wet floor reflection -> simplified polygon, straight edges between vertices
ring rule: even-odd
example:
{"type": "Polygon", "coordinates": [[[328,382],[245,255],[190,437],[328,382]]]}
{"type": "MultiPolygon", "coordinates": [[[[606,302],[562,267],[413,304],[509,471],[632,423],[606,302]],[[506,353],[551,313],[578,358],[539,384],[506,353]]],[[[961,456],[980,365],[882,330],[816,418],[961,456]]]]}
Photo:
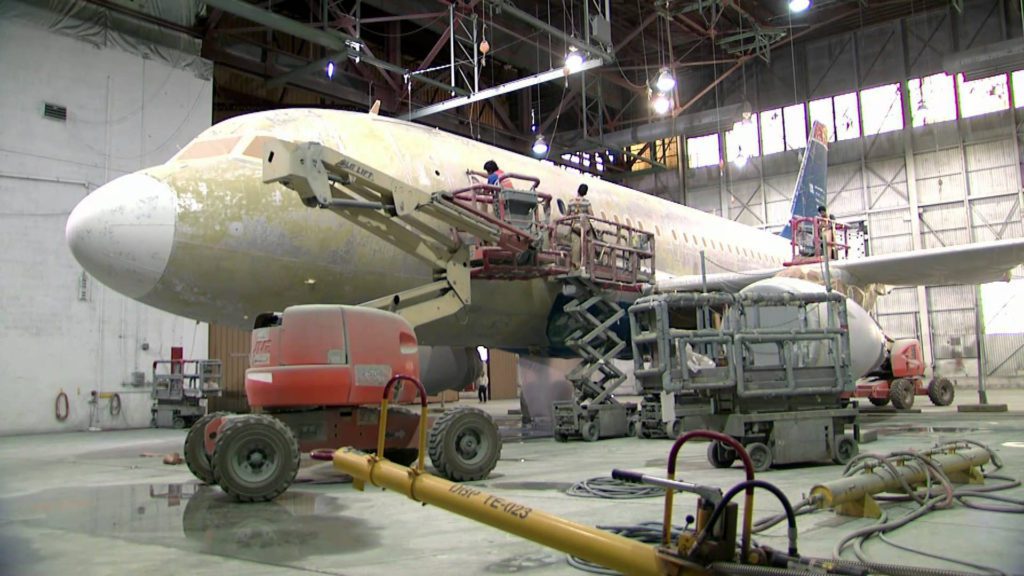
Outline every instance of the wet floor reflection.
{"type": "Polygon", "coordinates": [[[345,506],[334,496],[291,490],[273,502],[253,504],[236,503],[217,488],[191,484],[112,486],[51,490],[1,501],[6,522],[124,540],[277,565],[292,563],[311,556],[353,553],[376,548],[380,540],[364,520],[343,514],[345,506]]]}

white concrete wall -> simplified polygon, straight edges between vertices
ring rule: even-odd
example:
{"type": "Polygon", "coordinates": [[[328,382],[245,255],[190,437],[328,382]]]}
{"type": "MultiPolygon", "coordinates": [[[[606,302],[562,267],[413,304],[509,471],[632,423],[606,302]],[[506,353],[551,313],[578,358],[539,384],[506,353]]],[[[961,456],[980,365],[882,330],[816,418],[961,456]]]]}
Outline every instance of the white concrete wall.
{"type": "Polygon", "coordinates": [[[125,386],[134,370],[149,373],[153,359],[169,358],[171,346],[184,346],[186,358],[206,358],[208,327],[131,301],[87,277],[83,300],[79,293],[82,271],[66,245],[64,232],[68,213],[86,194],[115,177],[167,160],[173,153],[211,123],[212,82],[153,59],[146,60],[111,48],[101,49],[18,20],[0,20],[0,318],[0,435],[35,432],[82,430],[92,426],[106,429],[148,426],[150,418],[149,389],[125,386]],[[107,399],[90,405],[91,391],[120,392],[124,404],[120,416],[112,417],[107,399]],[[44,101],[68,107],[68,122],[52,121],[41,116],[44,101]],[[55,397],[63,390],[70,398],[70,418],[59,423],[54,415],[55,397]]]}

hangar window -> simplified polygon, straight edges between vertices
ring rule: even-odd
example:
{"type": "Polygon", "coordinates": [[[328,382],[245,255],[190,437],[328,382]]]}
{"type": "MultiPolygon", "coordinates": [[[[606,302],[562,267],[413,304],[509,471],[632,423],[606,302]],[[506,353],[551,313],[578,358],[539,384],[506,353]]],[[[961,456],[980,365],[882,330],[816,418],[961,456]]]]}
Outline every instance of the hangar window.
{"type": "Polygon", "coordinates": [[[864,112],[863,118],[864,132],[865,136],[874,135],[886,132],[902,129],[904,124],[902,112],[902,105],[901,92],[899,84],[889,84],[861,91],[861,107],[864,112]]]}
{"type": "Polygon", "coordinates": [[[656,223],[655,227],[656,235],[661,237],[662,233],[659,226],[656,223]]]}
{"type": "Polygon", "coordinates": [[[678,240],[678,238],[675,230],[674,229],[671,231],[674,240],[678,240]]]}
{"type": "Polygon", "coordinates": [[[800,103],[784,108],[783,111],[785,138],[786,149],[791,150],[805,148],[808,132],[804,104],[800,103]]]}
{"type": "Polygon", "coordinates": [[[725,133],[726,155],[728,161],[735,162],[739,157],[747,158],[759,156],[760,152],[757,122],[752,118],[748,120],[735,123],[733,128],[725,133]]]}
{"type": "Polygon", "coordinates": [[[833,99],[830,97],[809,102],[808,107],[810,119],[812,123],[816,121],[822,123],[828,128],[829,136],[828,141],[833,142],[836,140],[835,120],[833,99]]]}
{"type": "Polygon", "coordinates": [[[909,104],[912,120],[912,125],[916,127],[956,119],[956,104],[953,90],[954,86],[953,76],[943,73],[933,75],[908,81],[909,96],[910,100],[909,104]]]}
{"type": "Polygon", "coordinates": [[[854,92],[834,97],[835,122],[836,140],[841,141],[860,137],[860,115],[857,100],[857,93],[854,92]]]}
{"type": "Polygon", "coordinates": [[[688,167],[694,168],[717,165],[721,162],[719,147],[719,135],[716,133],[704,136],[689,138],[686,141],[687,157],[688,167]]]}
{"type": "Polygon", "coordinates": [[[783,151],[785,148],[784,134],[781,109],[776,109],[759,113],[761,140],[761,145],[762,153],[766,155],[783,151]]]}
{"type": "Polygon", "coordinates": [[[961,116],[965,118],[1008,109],[1009,105],[1009,95],[1007,83],[1007,78],[1005,74],[980,79],[972,81],[966,81],[961,73],[957,78],[959,89],[961,116]]]}
{"type": "Polygon", "coordinates": [[[189,144],[175,156],[174,160],[188,160],[210,158],[229,154],[240,139],[240,137],[230,137],[225,138],[195,141],[189,144]]]}
{"type": "Polygon", "coordinates": [[[1012,73],[1011,78],[1015,107],[1019,108],[1024,106],[1024,70],[1019,70],[1012,73]]]}

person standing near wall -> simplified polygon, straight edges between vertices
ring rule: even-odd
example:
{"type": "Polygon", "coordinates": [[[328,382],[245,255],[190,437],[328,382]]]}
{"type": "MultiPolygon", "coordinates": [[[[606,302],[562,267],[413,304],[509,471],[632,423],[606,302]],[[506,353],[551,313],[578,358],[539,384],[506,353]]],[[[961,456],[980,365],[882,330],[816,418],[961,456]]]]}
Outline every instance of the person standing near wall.
{"type": "Polygon", "coordinates": [[[479,403],[487,403],[489,389],[488,368],[485,364],[483,372],[476,382],[479,403]]]}

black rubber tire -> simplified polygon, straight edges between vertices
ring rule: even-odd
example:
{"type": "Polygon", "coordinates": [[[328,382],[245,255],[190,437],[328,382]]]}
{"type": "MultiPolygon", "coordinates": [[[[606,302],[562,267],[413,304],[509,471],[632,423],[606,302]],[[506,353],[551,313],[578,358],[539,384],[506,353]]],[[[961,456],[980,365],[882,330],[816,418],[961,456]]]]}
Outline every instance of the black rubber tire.
{"type": "Polygon", "coordinates": [[[480,480],[486,478],[496,465],[501,453],[501,441],[498,428],[489,414],[477,408],[462,406],[448,411],[436,420],[429,433],[428,442],[428,453],[433,465],[442,476],[450,480],[458,482],[480,480]]]}
{"type": "Polygon", "coordinates": [[[939,406],[948,406],[952,404],[955,396],[955,392],[953,384],[948,378],[940,377],[938,378],[933,378],[929,385],[928,392],[929,398],[934,405],[939,406]]]}
{"type": "Polygon", "coordinates": [[[881,407],[887,405],[889,402],[889,398],[869,398],[868,399],[871,404],[875,406],[881,407]]]}
{"type": "Polygon", "coordinates": [[[773,459],[771,450],[766,444],[759,442],[754,442],[744,446],[752,462],[755,472],[765,472],[771,468],[773,459]]]}
{"type": "Polygon", "coordinates": [[[671,422],[665,423],[665,431],[668,438],[673,440],[677,438],[682,434],[683,430],[683,423],[682,419],[676,419],[671,422]]]}
{"type": "Polygon", "coordinates": [[[559,432],[555,431],[553,435],[555,441],[560,443],[564,443],[568,441],[568,437],[566,434],[559,432]]]}
{"type": "Polygon", "coordinates": [[[843,434],[842,436],[836,436],[833,441],[832,460],[835,464],[845,465],[857,455],[859,451],[858,443],[852,438],[843,434]]]}
{"type": "Polygon", "coordinates": [[[908,379],[899,378],[894,380],[890,383],[889,398],[895,408],[900,409],[909,409],[914,405],[915,391],[915,387],[913,382],[908,379]]]}
{"type": "Polygon", "coordinates": [[[589,420],[581,422],[580,431],[581,437],[588,442],[595,442],[600,439],[599,428],[598,423],[593,420],[589,420]]]}
{"type": "Polygon", "coordinates": [[[211,461],[214,479],[224,492],[243,502],[260,502],[272,500],[285,491],[293,482],[299,469],[300,455],[297,441],[291,430],[281,421],[268,415],[252,414],[230,418],[221,429],[211,461]],[[252,477],[245,478],[247,468],[252,477]]]}
{"type": "Polygon", "coordinates": [[[187,428],[185,419],[179,416],[172,419],[172,429],[183,429],[187,428]]]}
{"type": "Polygon", "coordinates": [[[723,446],[719,441],[713,441],[708,445],[707,454],[708,461],[716,468],[723,469],[732,467],[737,457],[733,449],[723,446]]]}
{"type": "MultiPolygon", "coordinates": [[[[205,451],[205,439],[204,434],[205,428],[212,420],[229,415],[229,412],[215,412],[202,417],[193,424],[186,436],[183,449],[183,453],[186,465],[192,474],[204,484],[215,484],[210,460],[205,451]]],[[[219,431],[213,436],[214,440],[219,431]]]]}
{"type": "Polygon", "coordinates": [[[627,421],[627,437],[637,437],[639,433],[640,429],[640,424],[638,419],[632,418],[627,421]]]}

